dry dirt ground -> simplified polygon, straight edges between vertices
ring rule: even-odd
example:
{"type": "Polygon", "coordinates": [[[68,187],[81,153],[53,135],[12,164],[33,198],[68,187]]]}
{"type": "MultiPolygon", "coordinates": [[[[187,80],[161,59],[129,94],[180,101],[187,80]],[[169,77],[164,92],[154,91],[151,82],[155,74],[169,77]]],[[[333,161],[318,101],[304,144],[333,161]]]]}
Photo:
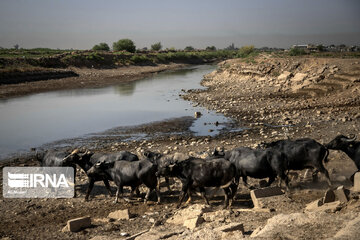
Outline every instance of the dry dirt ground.
{"type": "MultiPolygon", "coordinates": [[[[140,154],[145,149],[170,154],[179,153],[189,155],[204,156],[215,147],[223,146],[226,150],[241,146],[255,147],[259,142],[288,138],[312,137],[321,143],[327,143],[339,133],[346,135],[352,134],[359,135],[360,121],[360,59],[290,58],[274,58],[264,55],[249,63],[239,59],[228,60],[219,64],[219,69],[206,76],[202,83],[208,90],[194,90],[181,94],[184,98],[220,112],[236,121],[239,128],[244,128],[244,131],[226,132],[214,137],[194,137],[186,130],[192,120],[180,119],[141,126],[136,131],[148,133],[151,138],[139,141],[122,142],[113,137],[102,139],[104,142],[91,150],[107,152],[122,150],[128,150],[140,154]],[[172,134],[174,128],[182,130],[184,134],[172,134]]],[[[0,199],[0,236],[10,239],[125,239],[122,233],[131,235],[149,229],[153,229],[143,238],[152,239],[232,239],[240,236],[217,235],[214,228],[234,222],[244,223],[245,234],[241,237],[249,238],[252,233],[262,228],[263,234],[258,235],[258,239],[359,239],[360,211],[360,202],[357,194],[353,194],[351,200],[334,211],[311,213],[304,211],[306,204],[322,197],[328,187],[321,174],[317,183],[310,182],[303,178],[305,171],[298,171],[291,181],[291,191],[273,205],[271,211],[251,211],[252,205],[248,189],[241,185],[231,209],[221,211],[222,197],[211,198],[212,205],[208,211],[221,215],[212,221],[203,223],[194,230],[188,230],[165,222],[180,210],[175,207],[178,199],[180,186],[178,181],[173,181],[171,193],[162,187],[163,202],[158,205],[153,202],[146,205],[139,199],[134,199],[129,202],[122,200],[117,204],[112,203],[113,198],[108,196],[102,183],[97,183],[90,202],[83,201],[87,183],[85,173],[78,170],[77,197],[72,199],[0,199]],[[67,220],[82,216],[91,216],[93,226],[76,233],[62,231],[67,220]],[[107,218],[109,213],[121,209],[128,209],[133,217],[129,220],[112,220],[107,218]]],[[[351,188],[351,183],[348,179],[356,170],[354,163],[342,152],[330,151],[329,161],[325,166],[329,171],[333,186],[343,185],[347,188],[351,188]]],[[[39,165],[35,160],[21,157],[1,166],[28,166],[39,165]]],[[[188,208],[204,202],[200,197],[195,197],[188,208]]],[[[259,180],[251,180],[250,184],[258,186],[259,180]]],[[[151,199],[155,202],[155,193],[151,199]]],[[[144,197],[145,189],[141,189],[144,197]]],[[[94,79],[102,77],[98,75],[94,79]]]]}

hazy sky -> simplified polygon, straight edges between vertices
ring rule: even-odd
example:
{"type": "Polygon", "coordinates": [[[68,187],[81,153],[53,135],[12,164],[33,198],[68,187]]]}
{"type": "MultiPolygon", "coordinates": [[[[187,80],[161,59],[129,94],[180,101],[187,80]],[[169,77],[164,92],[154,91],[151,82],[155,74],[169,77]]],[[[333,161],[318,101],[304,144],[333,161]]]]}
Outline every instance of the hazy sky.
{"type": "Polygon", "coordinates": [[[218,48],[223,48],[233,43],[238,47],[251,44],[257,47],[267,46],[287,48],[293,44],[311,43],[360,45],[360,0],[354,0],[208,0],[103,0],[0,0],[0,47],[13,47],[16,43],[25,48],[45,47],[60,48],[88,49],[99,42],[107,42],[111,47],[113,42],[123,38],[129,38],[133,40],[138,48],[147,47],[160,40],[164,47],[183,48],[190,45],[199,48],[214,45],[218,48]]]}

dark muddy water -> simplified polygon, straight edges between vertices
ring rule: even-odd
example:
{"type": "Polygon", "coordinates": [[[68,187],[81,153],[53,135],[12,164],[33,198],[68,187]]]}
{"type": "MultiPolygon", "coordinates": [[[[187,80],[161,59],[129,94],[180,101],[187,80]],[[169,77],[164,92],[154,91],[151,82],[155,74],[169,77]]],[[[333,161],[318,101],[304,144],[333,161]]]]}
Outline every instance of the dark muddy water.
{"type": "Polygon", "coordinates": [[[32,147],[37,147],[53,141],[82,136],[86,134],[104,131],[111,128],[122,126],[131,126],[185,116],[194,116],[194,111],[200,111],[203,115],[195,121],[190,129],[196,135],[215,135],[224,125],[204,124],[205,123],[213,123],[217,121],[221,123],[229,121],[223,116],[198,107],[193,107],[191,102],[182,100],[179,96],[181,89],[203,88],[199,85],[204,75],[214,70],[216,66],[201,66],[169,72],[161,73],[145,79],[104,88],[57,91],[38,94],[0,101],[0,159],[17,152],[27,151],[32,147]],[[215,130],[209,133],[209,129],[215,130]]]}

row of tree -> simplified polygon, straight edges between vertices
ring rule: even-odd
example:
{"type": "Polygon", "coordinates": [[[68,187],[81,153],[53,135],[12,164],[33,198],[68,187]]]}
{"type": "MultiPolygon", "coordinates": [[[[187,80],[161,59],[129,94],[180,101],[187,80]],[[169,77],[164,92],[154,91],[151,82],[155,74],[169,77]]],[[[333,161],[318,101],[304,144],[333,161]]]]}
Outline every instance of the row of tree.
{"type": "MultiPolygon", "coordinates": [[[[116,42],[113,43],[113,50],[116,51],[127,51],[133,53],[136,51],[136,47],[133,41],[129,39],[121,39],[116,42]]],[[[100,43],[96,45],[91,49],[95,50],[110,51],[110,48],[108,44],[104,43],[100,43]]],[[[161,42],[158,42],[151,45],[151,50],[156,51],[157,51],[161,50],[163,46],[162,46],[161,42]]],[[[195,50],[193,46],[188,46],[183,49],[186,51],[191,51],[195,50]]],[[[206,50],[211,51],[216,51],[216,47],[214,46],[210,46],[206,48],[206,50]]]]}

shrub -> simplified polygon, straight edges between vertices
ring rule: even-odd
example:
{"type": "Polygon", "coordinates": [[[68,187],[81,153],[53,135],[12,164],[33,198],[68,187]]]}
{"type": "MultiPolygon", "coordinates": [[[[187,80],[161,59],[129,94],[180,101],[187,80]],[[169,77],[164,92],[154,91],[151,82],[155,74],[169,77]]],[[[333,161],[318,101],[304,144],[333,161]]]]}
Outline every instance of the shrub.
{"type": "Polygon", "coordinates": [[[158,42],[156,43],[152,45],[151,44],[151,49],[154,51],[158,51],[162,49],[162,47],[161,42],[158,42]]]}
{"type": "Polygon", "coordinates": [[[289,52],[289,55],[292,56],[296,56],[305,55],[306,53],[304,49],[295,48],[291,48],[289,52]]]}
{"type": "Polygon", "coordinates": [[[96,45],[91,49],[95,51],[101,50],[104,51],[109,51],[110,49],[108,45],[109,44],[103,43],[99,43],[101,44],[96,45]]]}
{"type": "Polygon", "coordinates": [[[145,63],[153,62],[151,61],[153,60],[144,55],[134,55],[130,58],[130,62],[131,61],[136,64],[145,63]]]}
{"type": "Polygon", "coordinates": [[[134,53],[136,49],[135,45],[133,41],[129,39],[121,39],[118,41],[113,43],[113,50],[116,51],[120,51],[124,50],[129,52],[134,53]]]}
{"type": "Polygon", "coordinates": [[[95,62],[100,62],[104,60],[104,57],[101,56],[96,53],[90,53],[89,55],[85,55],[85,59],[90,60],[97,61],[95,62]]]}
{"type": "Polygon", "coordinates": [[[186,51],[193,51],[194,49],[195,48],[191,46],[187,46],[183,49],[186,51]]]}
{"type": "Polygon", "coordinates": [[[237,57],[241,58],[245,58],[247,57],[255,51],[254,48],[254,46],[252,45],[248,45],[250,46],[245,46],[241,47],[238,51],[237,57]]]}

